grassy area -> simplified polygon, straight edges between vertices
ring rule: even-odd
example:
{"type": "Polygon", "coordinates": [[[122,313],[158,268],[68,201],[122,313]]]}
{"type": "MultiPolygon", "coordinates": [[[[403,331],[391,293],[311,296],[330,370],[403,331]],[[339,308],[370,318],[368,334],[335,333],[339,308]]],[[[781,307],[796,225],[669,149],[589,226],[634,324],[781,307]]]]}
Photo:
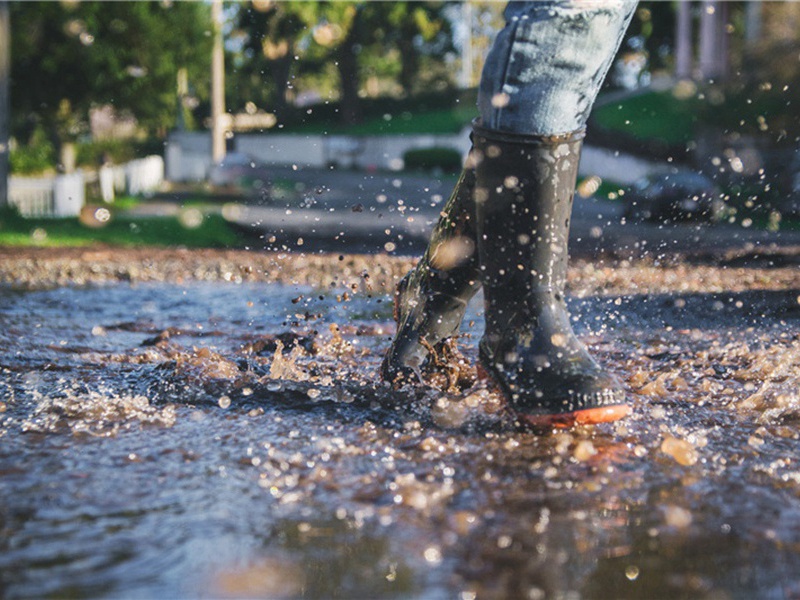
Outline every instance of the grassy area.
{"type": "Polygon", "coordinates": [[[112,218],[102,227],[90,227],[77,218],[51,219],[36,218],[26,219],[10,211],[0,212],[0,246],[32,246],[65,247],[86,246],[98,243],[121,246],[182,246],[192,248],[222,248],[243,246],[245,239],[220,215],[205,215],[201,221],[193,213],[192,218],[168,217],[128,218],[124,217],[112,218]]]}
{"type": "Polygon", "coordinates": [[[117,196],[114,200],[112,206],[115,211],[128,210],[137,206],[143,202],[141,198],[135,196],[126,195],[122,196],[117,196]]]}
{"type": "Polygon", "coordinates": [[[429,133],[434,134],[458,133],[477,116],[477,89],[439,91],[401,98],[386,97],[362,99],[360,105],[362,121],[354,126],[341,124],[341,105],[336,102],[328,102],[297,110],[283,118],[281,131],[288,133],[315,134],[386,135],[429,133]]]}
{"type": "Polygon", "coordinates": [[[692,139],[698,118],[698,102],[694,100],[682,100],[675,98],[671,92],[651,92],[629,98],[619,102],[613,102],[596,108],[593,114],[594,123],[605,129],[622,132],[640,140],[658,139],[671,145],[681,145],[692,139]]]}
{"type": "Polygon", "coordinates": [[[358,124],[349,126],[334,122],[317,122],[298,125],[286,128],[287,132],[313,134],[384,135],[413,134],[445,134],[458,133],[477,116],[476,106],[460,104],[452,108],[444,108],[423,112],[404,111],[397,114],[385,113],[385,115],[371,117],[358,124]]]}

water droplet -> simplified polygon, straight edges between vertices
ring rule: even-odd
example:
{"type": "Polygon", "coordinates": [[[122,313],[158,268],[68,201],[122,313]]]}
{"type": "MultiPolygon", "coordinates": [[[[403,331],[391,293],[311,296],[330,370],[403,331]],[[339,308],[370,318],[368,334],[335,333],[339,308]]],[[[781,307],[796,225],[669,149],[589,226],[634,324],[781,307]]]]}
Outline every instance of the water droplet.
{"type": "Polygon", "coordinates": [[[582,440],[577,444],[573,453],[574,458],[580,462],[584,462],[588,460],[598,452],[591,441],[587,440],[582,440]]]}
{"type": "Polygon", "coordinates": [[[688,527],[692,522],[693,519],[692,514],[689,510],[675,505],[668,505],[663,508],[666,523],[670,526],[681,529],[688,527]]]}
{"type": "Polygon", "coordinates": [[[625,575],[627,579],[631,581],[635,581],[638,577],[640,573],[639,567],[635,565],[631,565],[625,568],[625,575]]]}
{"type": "Polygon", "coordinates": [[[432,565],[437,565],[441,563],[442,559],[441,550],[436,546],[431,546],[426,548],[423,554],[424,557],[427,562],[432,565]]]}
{"type": "Polygon", "coordinates": [[[510,102],[510,95],[501,91],[500,93],[494,95],[491,100],[491,103],[494,108],[503,108],[507,106],[510,102]]]}

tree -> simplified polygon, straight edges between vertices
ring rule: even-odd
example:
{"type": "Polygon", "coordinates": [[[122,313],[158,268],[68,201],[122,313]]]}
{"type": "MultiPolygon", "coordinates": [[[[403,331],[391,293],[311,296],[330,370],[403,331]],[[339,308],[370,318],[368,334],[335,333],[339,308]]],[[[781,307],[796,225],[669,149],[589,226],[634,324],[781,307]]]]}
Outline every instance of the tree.
{"type": "Polygon", "coordinates": [[[7,194],[8,190],[9,154],[8,94],[9,88],[9,48],[8,37],[10,33],[8,4],[7,0],[0,0],[0,209],[6,206],[8,202],[7,194]]]}
{"type": "Polygon", "coordinates": [[[288,100],[292,68],[299,41],[308,34],[309,29],[290,2],[256,1],[239,9],[233,35],[241,39],[241,49],[238,57],[234,56],[229,79],[234,89],[229,105],[239,110],[250,100],[259,106],[268,107],[282,122],[288,111],[288,100]]]}
{"type": "Polygon", "coordinates": [[[270,109],[281,120],[292,111],[289,105],[298,83],[318,87],[323,95],[331,91],[339,99],[340,117],[345,123],[354,123],[362,117],[361,95],[376,95],[381,89],[408,95],[426,89],[433,79],[452,81],[450,73],[444,65],[445,54],[452,51],[452,34],[449,21],[445,16],[446,4],[441,2],[411,2],[325,1],[274,2],[270,0],[255,0],[245,5],[240,5],[234,29],[229,83],[230,105],[242,108],[248,100],[270,109]],[[390,85],[372,85],[379,80],[390,85]]]}
{"type": "Polygon", "coordinates": [[[338,71],[341,112],[341,118],[344,123],[351,124],[361,121],[362,111],[359,99],[360,77],[357,53],[360,51],[366,31],[362,28],[365,3],[360,1],[352,2],[324,1],[326,2],[308,2],[298,3],[298,11],[305,23],[312,28],[312,39],[318,48],[327,49],[338,71]]]}
{"type": "Polygon", "coordinates": [[[445,53],[453,50],[450,25],[444,14],[445,3],[421,2],[372,3],[369,17],[370,25],[369,29],[375,37],[380,38],[383,43],[383,54],[393,48],[398,50],[400,66],[399,81],[405,93],[409,95],[422,88],[425,78],[421,72],[422,56],[434,54],[441,58],[445,53]]]}
{"type": "Polygon", "coordinates": [[[12,109],[14,134],[26,141],[37,126],[43,127],[55,147],[62,150],[87,130],[88,112],[92,106],[110,104],[119,112],[132,114],[148,132],[162,134],[174,123],[177,103],[176,81],[178,70],[184,67],[199,90],[207,91],[211,40],[209,10],[205,3],[135,2],[66,2],[26,3],[11,4],[12,40],[12,109]]]}
{"type": "Polygon", "coordinates": [[[361,118],[359,95],[363,81],[363,66],[373,57],[394,56],[399,66],[398,80],[405,93],[410,94],[422,88],[420,60],[426,50],[441,59],[447,51],[452,50],[451,32],[444,14],[444,4],[440,2],[313,2],[317,12],[308,11],[305,21],[311,25],[316,18],[312,36],[315,43],[330,49],[339,73],[342,118],[345,123],[354,123],[361,118]],[[441,34],[438,44],[431,44],[441,34]]]}
{"type": "Polygon", "coordinates": [[[287,98],[293,71],[301,68],[296,58],[302,58],[302,68],[320,71],[326,63],[333,62],[339,75],[338,87],[343,121],[350,123],[358,121],[361,115],[358,93],[360,81],[357,54],[361,46],[361,37],[364,32],[360,26],[360,18],[365,2],[333,1],[271,2],[267,0],[258,0],[241,12],[238,21],[238,33],[244,37],[243,52],[234,76],[238,83],[238,93],[249,91],[252,97],[264,97],[258,89],[258,75],[266,76],[272,90],[271,98],[273,111],[285,113],[288,108],[287,98]]]}

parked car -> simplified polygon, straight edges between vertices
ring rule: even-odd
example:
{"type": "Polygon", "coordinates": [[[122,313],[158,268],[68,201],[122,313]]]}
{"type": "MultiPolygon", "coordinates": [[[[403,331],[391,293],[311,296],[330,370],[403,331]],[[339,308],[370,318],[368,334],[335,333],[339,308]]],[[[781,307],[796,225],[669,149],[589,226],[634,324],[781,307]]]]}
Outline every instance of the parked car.
{"type": "Polygon", "coordinates": [[[675,169],[670,171],[652,174],[636,182],[625,194],[626,206],[624,216],[633,221],[643,220],[665,222],[695,220],[713,222],[724,217],[725,206],[720,189],[713,181],[704,175],[695,172],[675,169]]]}
{"type": "Polygon", "coordinates": [[[222,161],[213,165],[209,171],[209,180],[212,185],[225,187],[230,186],[249,188],[266,186],[269,178],[269,171],[267,166],[247,154],[239,152],[229,152],[222,161]]]}

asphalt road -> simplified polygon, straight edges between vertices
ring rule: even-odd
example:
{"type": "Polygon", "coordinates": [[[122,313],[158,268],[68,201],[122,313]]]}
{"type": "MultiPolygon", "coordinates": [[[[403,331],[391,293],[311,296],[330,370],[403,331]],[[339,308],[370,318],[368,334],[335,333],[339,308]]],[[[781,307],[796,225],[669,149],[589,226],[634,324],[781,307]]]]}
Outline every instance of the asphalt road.
{"type": "MultiPolygon", "coordinates": [[[[399,173],[363,173],[358,171],[284,168],[274,170],[273,198],[253,198],[236,213],[236,221],[245,227],[259,229],[268,246],[297,249],[299,239],[304,250],[388,251],[401,254],[416,254],[422,251],[456,180],[455,175],[443,176],[399,173]]],[[[646,255],[656,259],[663,255],[682,254],[719,254],[738,250],[768,253],[779,247],[800,246],[800,232],[771,232],[727,224],[710,225],[691,223],[670,225],[626,222],[622,215],[623,207],[620,202],[594,197],[584,198],[576,195],[571,228],[571,248],[573,255],[591,256],[600,253],[636,258],[646,255]]]]}

